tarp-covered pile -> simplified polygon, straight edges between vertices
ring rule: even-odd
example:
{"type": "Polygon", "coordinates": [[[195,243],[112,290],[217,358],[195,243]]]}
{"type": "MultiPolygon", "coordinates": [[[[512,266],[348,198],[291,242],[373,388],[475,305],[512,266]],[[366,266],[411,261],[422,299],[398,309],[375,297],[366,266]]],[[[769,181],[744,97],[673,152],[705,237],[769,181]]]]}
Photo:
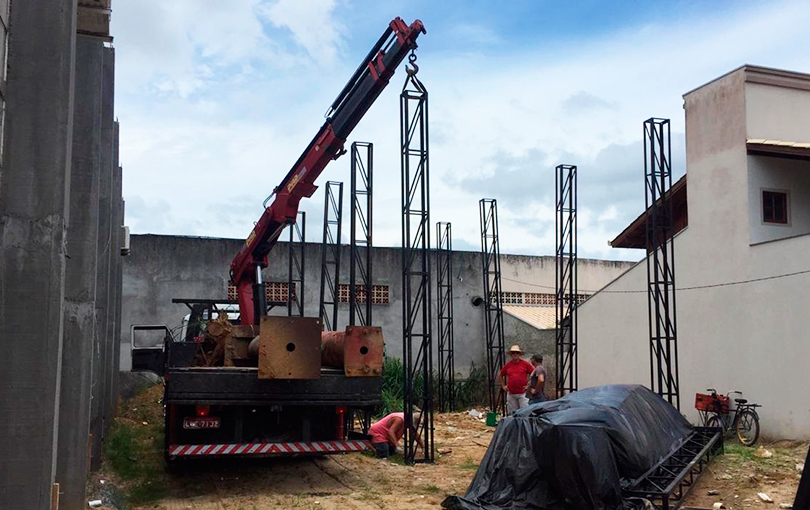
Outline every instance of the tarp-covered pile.
{"type": "Polygon", "coordinates": [[[556,400],[530,406],[502,420],[465,496],[447,498],[441,506],[453,510],[519,510],[530,509],[617,510],[622,508],[621,481],[638,478],[679,445],[691,431],[691,426],[677,410],[648,389],[638,385],[609,385],[581,390],[556,400]]]}

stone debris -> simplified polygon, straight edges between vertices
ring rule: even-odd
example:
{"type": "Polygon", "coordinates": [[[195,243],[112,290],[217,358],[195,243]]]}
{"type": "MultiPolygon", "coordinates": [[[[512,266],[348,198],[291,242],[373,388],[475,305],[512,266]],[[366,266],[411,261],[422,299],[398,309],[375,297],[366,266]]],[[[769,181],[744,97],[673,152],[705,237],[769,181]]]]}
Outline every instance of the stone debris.
{"type": "Polygon", "coordinates": [[[760,499],[764,502],[773,502],[773,500],[765,493],[761,492],[757,494],[760,499]]]}
{"type": "Polygon", "coordinates": [[[788,503],[783,503],[779,505],[780,509],[792,509],[793,507],[793,505],[788,503]]]}
{"type": "Polygon", "coordinates": [[[801,473],[802,473],[805,465],[804,463],[797,463],[795,467],[798,472],[801,473]]]}
{"type": "Polygon", "coordinates": [[[707,491],[707,495],[718,495],[718,491],[712,489],[707,491]]]}
{"type": "Polygon", "coordinates": [[[716,510],[718,510],[726,508],[722,502],[715,502],[713,505],[713,509],[716,510]]]}
{"type": "Polygon", "coordinates": [[[480,419],[485,415],[479,411],[475,409],[472,409],[468,412],[469,416],[470,416],[476,419],[480,419]]]}

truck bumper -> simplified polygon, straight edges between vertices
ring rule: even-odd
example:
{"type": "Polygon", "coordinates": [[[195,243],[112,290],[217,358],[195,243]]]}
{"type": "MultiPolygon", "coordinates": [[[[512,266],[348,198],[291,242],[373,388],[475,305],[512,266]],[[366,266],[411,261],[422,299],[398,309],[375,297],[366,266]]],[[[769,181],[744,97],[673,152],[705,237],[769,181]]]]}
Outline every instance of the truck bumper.
{"type": "Polygon", "coordinates": [[[322,455],[355,452],[374,449],[369,440],[332,440],[328,441],[266,443],[211,444],[183,445],[170,445],[168,451],[170,459],[183,458],[218,457],[256,457],[281,455],[285,456],[298,455],[322,455]]]}

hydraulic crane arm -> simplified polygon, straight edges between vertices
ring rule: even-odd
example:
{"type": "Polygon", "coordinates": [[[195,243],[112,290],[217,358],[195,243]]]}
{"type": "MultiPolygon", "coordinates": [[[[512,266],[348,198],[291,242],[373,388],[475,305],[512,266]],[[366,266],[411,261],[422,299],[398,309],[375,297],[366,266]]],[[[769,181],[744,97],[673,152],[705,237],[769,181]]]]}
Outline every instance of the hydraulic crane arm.
{"type": "Polygon", "coordinates": [[[388,83],[395,70],[405,57],[408,52],[416,48],[416,39],[420,33],[426,33],[422,21],[416,20],[409,27],[400,17],[393,20],[332,104],[324,124],[274,192],[273,201],[266,209],[231,264],[230,282],[236,285],[242,324],[256,324],[263,311],[258,310],[254,303],[254,285],[261,282],[260,270],[268,264],[267,257],[286,225],[295,221],[301,197],[311,197],[317,188],[314,182],[329,162],[346,152],[343,147],[348,136],[388,83]]]}

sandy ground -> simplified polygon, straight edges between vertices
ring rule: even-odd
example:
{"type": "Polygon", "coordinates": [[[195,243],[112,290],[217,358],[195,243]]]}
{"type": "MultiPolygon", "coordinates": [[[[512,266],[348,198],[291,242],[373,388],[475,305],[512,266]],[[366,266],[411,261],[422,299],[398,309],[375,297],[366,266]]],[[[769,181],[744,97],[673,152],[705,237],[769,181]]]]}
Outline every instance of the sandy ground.
{"type": "MultiPolygon", "coordinates": [[[[135,462],[152,463],[157,467],[145,483],[141,479],[141,503],[101,507],[161,510],[252,510],[282,508],[323,510],[340,509],[362,510],[383,508],[436,509],[447,495],[464,494],[490,442],[494,429],[465,413],[448,413],[435,416],[436,463],[404,466],[400,455],[384,460],[357,453],[331,456],[278,459],[240,459],[190,463],[175,471],[165,472],[157,438],[159,428],[146,435],[143,444],[131,460],[135,462]]],[[[703,475],[684,502],[687,507],[711,508],[713,503],[721,501],[730,509],[779,508],[780,503],[792,503],[800,476],[797,464],[803,463],[808,443],[781,443],[764,445],[773,455],[768,458],[757,457],[753,451],[728,442],[725,455],[715,460],[703,475]],[[762,503],[757,496],[757,492],[766,492],[775,503],[762,503]]],[[[131,426],[149,427],[148,422],[160,420],[160,388],[155,388],[124,405],[118,420],[131,426]]],[[[109,465],[92,477],[89,490],[96,497],[114,492],[127,493],[135,482],[119,477],[109,465]]],[[[106,501],[126,498],[105,497],[106,501]]]]}

